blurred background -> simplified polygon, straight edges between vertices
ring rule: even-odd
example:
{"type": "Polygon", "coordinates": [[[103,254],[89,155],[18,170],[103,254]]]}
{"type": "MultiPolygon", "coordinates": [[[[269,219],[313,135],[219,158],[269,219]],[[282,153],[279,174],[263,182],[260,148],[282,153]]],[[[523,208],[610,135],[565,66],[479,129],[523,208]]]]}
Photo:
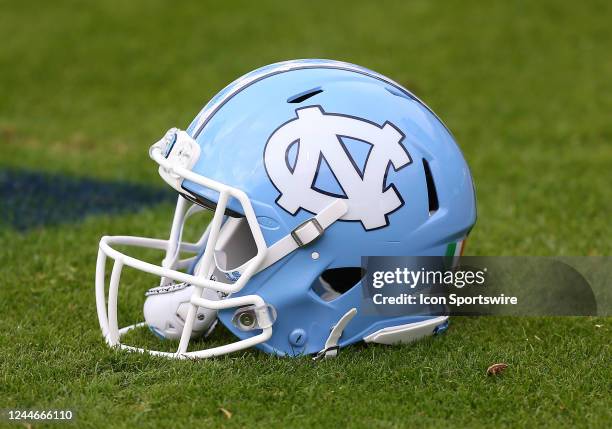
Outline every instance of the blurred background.
{"type": "Polygon", "coordinates": [[[612,57],[611,4],[605,1],[572,2],[386,1],[382,2],[324,1],[299,2],[237,1],[222,4],[210,2],[118,1],[81,2],[77,1],[1,1],[0,6],[0,166],[163,186],[146,152],[149,145],[172,126],[185,127],[209,98],[235,78],[261,65],[293,58],[331,58],[364,65],[401,83],[430,105],[454,133],[473,171],[479,199],[479,220],[467,251],[471,253],[609,254],[612,165],[612,57]]]}

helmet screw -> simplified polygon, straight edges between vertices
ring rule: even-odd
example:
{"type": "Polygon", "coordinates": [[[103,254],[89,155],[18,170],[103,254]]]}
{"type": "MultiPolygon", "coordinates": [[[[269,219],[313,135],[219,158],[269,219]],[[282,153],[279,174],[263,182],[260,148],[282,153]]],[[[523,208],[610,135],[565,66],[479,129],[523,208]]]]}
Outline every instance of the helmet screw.
{"type": "Polygon", "coordinates": [[[255,318],[254,318],[252,313],[250,312],[244,312],[240,314],[239,319],[239,323],[245,327],[249,327],[253,326],[255,322],[255,318]]]}
{"type": "Polygon", "coordinates": [[[289,342],[294,346],[299,347],[303,346],[306,342],[307,336],[306,332],[303,329],[299,328],[292,331],[289,336],[289,342]]]}

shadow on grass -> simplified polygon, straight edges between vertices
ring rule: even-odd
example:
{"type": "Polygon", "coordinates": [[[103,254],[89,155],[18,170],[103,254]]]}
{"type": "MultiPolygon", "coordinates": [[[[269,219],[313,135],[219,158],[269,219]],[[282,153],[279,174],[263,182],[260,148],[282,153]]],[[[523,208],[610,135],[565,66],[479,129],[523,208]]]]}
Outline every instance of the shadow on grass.
{"type": "Polygon", "coordinates": [[[18,169],[0,169],[0,225],[6,225],[20,231],[25,231],[35,227],[71,223],[78,221],[91,214],[116,214],[136,211],[142,208],[176,200],[175,194],[169,189],[119,181],[103,181],[90,178],[69,176],[60,174],[18,169]]]}

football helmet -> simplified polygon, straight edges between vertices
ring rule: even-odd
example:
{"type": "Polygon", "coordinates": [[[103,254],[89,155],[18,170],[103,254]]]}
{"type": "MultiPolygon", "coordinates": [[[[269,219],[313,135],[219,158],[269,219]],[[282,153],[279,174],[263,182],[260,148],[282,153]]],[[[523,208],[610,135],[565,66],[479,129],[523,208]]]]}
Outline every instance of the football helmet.
{"type": "Polygon", "coordinates": [[[171,129],[150,148],[149,155],[158,164],[160,177],[178,192],[178,200],[168,240],[125,236],[105,236],[100,240],[96,274],[97,313],[102,332],[109,345],[174,358],[200,358],[216,356],[254,346],[266,352],[286,356],[334,356],[338,349],[360,341],[389,344],[407,342],[445,329],[448,317],[424,313],[392,317],[362,312],[362,256],[444,256],[459,254],[476,218],[475,191],[468,166],[448,129],[421,100],[397,83],[371,70],[343,62],[324,60],[296,60],[269,65],[244,75],[214,96],[185,130],[171,129]],[[143,323],[119,328],[117,320],[118,289],[124,265],[161,277],[159,285],[146,292],[143,323]],[[132,328],[145,325],[161,338],[181,339],[176,353],[146,350],[121,343],[121,337],[132,328]],[[236,336],[236,342],[202,350],[188,350],[190,339],[210,332],[218,320],[236,336]],[[213,211],[211,222],[196,243],[184,242],[181,231],[188,218],[206,208],[213,211]],[[166,252],[159,266],[117,251],[116,245],[145,247],[166,252]],[[107,289],[105,268],[107,257],[115,260],[107,289]]]}

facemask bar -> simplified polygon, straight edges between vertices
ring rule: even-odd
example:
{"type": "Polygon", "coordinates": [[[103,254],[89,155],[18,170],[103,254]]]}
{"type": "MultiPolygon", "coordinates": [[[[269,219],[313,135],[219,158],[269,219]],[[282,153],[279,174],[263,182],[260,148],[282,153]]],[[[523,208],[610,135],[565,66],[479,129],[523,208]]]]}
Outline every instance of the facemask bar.
{"type": "Polygon", "coordinates": [[[200,155],[200,146],[184,131],[171,129],[165,137],[150,148],[149,156],[160,165],[159,172],[162,178],[179,192],[186,192],[181,187],[183,180],[188,180],[218,192],[219,196],[213,218],[207,231],[197,243],[181,243],[182,227],[186,218],[198,209],[186,209],[187,200],[179,196],[169,240],[125,236],[103,237],[100,242],[96,273],[96,296],[98,317],[102,332],[108,344],[126,350],[150,353],[154,355],[180,359],[191,358],[204,358],[221,355],[250,347],[267,341],[271,336],[275,314],[270,314],[270,306],[258,295],[235,297],[228,296],[241,290],[255,273],[266,268],[295,250],[307,245],[321,236],[324,231],[347,212],[348,207],[342,199],[337,199],[313,217],[301,224],[268,249],[249,198],[243,191],[212,180],[190,171],[200,155]],[[185,282],[195,286],[177,353],[154,351],[126,345],[120,343],[121,337],[130,330],[146,324],[140,323],[119,329],[117,319],[117,307],[118,287],[122,270],[124,265],[159,276],[162,284],[172,281],[185,282]],[[241,267],[242,273],[235,283],[227,284],[209,278],[214,268],[213,255],[230,197],[235,198],[242,207],[257,249],[256,255],[241,267]],[[262,332],[255,336],[222,346],[193,352],[187,352],[189,342],[198,307],[219,310],[248,306],[252,308],[258,320],[256,325],[262,332]],[[111,245],[124,245],[166,250],[166,256],[161,266],[149,263],[126,255],[113,249],[111,245]],[[108,305],[105,298],[105,268],[107,255],[115,260],[110,279],[108,305]],[[229,295],[221,300],[203,299],[203,287],[229,295]],[[194,275],[179,271],[193,263],[205,243],[205,249],[194,275]],[[190,258],[179,260],[180,251],[197,254],[190,258]]]}
{"type": "MultiPolygon", "coordinates": [[[[253,346],[270,339],[273,327],[266,325],[258,335],[230,344],[196,352],[187,352],[190,337],[198,306],[216,310],[246,306],[254,306],[258,308],[266,308],[266,304],[259,295],[251,295],[214,301],[202,298],[202,288],[208,288],[220,292],[231,294],[241,290],[258,268],[266,255],[267,247],[249,199],[243,191],[222,184],[193,173],[165,158],[161,153],[162,145],[154,145],[151,149],[151,157],[158,162],[167,174],[188,179],[219,192],[217,207],[210,225],[205,250],[200,262],[201,272],[208,274],[213,263],[213,254],[223,220],[226,206],[230,197],[235,198],[242,206],[257,248],[257,253],[248,263],[240,278],[233,284],[227,284],[201,276],[195,276],[170,268],[177,264],[179,251],[198,253],[200,248],[197,244],[182,243],[178,242],[185,217],[185,201],[181,197],[178,202],[170,240],[158,240],[139,237],[102,237],[100,244],[96,276],[96,292],[99,321],[108,344],[130,350],[144,352],[144,349],[121,344],[120,339],[122,335],[141,324],[119,329],[117,321],[117,303],[118,287],[123,266],[126,265],[161,277],[162,281],[169,279],[196,285],[177,352],[173,353],[150,351],[151,354],[177,358],[202,358],[224,354],[253,346]],[[130,257],[115,250],[110,246],[120,244],[166,250],[167,254],[162,267],[130,257]],[[105,299],[104,283],[105,265],[107,255],[115,260],[110,279],[108,302],[108,310],[104,305],[105,299]]],[[[184,266],[188,258],[179,265],[184,266]]]]}
{"type": "MultiPolygon", "coordinates": [[[[179,262],[180,248],[182,241],[183,228],[188,218],[192,215],[199,212],[204,211],[204,208],[194,204],[189,208],[186,200],[179,195],[177,202],[168,245],[166,252],[166,256],[162,261],[162,267],[173,269],[180,268],[185,268],[191,264],[197,257],[196,255],[181,262],[181,266],[177,266],[177,262],[179,262]]],[[[210,228],[207,228],[203,235],[196,245],[201,246],[205,244],[209,236],[210,228]]],[[[163,277],[160,279],[160,287],[172,281],[163,277]]]]}

